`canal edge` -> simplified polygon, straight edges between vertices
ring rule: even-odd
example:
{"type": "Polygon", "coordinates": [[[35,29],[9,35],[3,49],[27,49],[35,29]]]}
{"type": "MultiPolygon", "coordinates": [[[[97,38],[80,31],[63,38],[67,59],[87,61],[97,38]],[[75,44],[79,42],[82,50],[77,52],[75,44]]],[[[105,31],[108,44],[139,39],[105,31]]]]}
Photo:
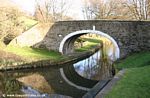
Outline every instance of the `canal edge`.
{"type": "Polygon", "coordinates": [[[109,91],[113,89],[111,88],[116,85],[119,80],[121,80],[121,79],[124,75],[126,71],[126,69],[123,69],[119,71],[107,85],[94,97],[97,98],[103,98],[107,95],[105,94],[108,94],[109,91]]]}
{"type": "Polygon", "coordinates": [[[53,67],[60,68],[66,65],[67,64],[73,62],[71,63],[75,63],[81,60],[85,59],[89,57],[100,49],[99,48],[98,46],[92,49],[79,54],[74,56],[71,55],[70,57],[68,54],[68,60],[66,59],[62,61],[54,62],[49,61],[51,60],[43,60],[34,62],[21,64],[16,66],[7,66],[0,68],[0,72],[11,71],[19,70],[32,69],[47,67],[53,67]]]}

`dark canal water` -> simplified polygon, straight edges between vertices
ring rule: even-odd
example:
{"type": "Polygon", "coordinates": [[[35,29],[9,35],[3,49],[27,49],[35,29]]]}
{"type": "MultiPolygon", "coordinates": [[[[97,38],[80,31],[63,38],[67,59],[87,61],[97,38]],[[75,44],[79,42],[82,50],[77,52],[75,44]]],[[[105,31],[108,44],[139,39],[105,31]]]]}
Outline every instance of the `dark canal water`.
{"type": "Polygon", "coordinates": [[[93,79],[93,76],[97,74],[99,66],[98,60],[99,61],[100,54],[99,52],[95,54],[87,59],[86,59],[75,64],[71,64],[67,65],[62,68],[52,68],[54,67],[40,68],[27,70],[13,71],[0,73],[0,95],[7,98],[7,97],[12,96],[22,97],[23,96],[27,98],[56,98],[54,97],[61,98],[69,98],[71,97],[76,98],[80,98],[95,85],[98,81],[93,79]]]}

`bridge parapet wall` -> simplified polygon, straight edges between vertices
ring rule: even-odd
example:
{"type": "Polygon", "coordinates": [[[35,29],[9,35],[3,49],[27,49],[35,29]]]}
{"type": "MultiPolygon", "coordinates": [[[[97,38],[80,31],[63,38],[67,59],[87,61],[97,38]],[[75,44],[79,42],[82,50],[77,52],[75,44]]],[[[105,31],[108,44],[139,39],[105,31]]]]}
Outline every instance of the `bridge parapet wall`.
{"type": "Polygon", "coordinates": [[[103,32],[111,36],[117,43],[120,49],[121,58],[122,57],[123,57],[130,53],[139,51],[143,51],[145,50],[150,51],[150,21],[121,21],[113,20],[115,21],[105,20],[88,20],[86,21],[62,21],[54,23],[54,24],[49,30],[45,37],[41,42],[34,45],[35,47],[46,48],[50,50],[59,50],[59,47],[61,42],[65,36],[73,32],[83,30],[92,30],[94,25],[96,30],[103,32]]]}

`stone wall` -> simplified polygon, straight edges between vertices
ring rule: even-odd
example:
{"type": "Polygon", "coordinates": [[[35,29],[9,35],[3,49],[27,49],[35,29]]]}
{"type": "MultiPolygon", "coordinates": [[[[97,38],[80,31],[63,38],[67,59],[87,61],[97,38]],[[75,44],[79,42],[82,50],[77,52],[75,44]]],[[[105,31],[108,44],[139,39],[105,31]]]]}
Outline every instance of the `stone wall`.
{"type": "Polygon", "coordinates": [[[9,44],[9,45],[22,47],[27,46],[33,46],[33,45],[42,41],[47,33],[50,27],[50,25],[48,24],[38,24],[36,25],[30,29],[26,31],[19,36],[13,39],[9,44]]]}
{"type": "MultiPolygon", "coordinates": [[[[123,57],[130,53],[139,51],[148,50],[149,52],[150,48],[150,21],[121,21],[113,20],[115,21],[109,20],[90,20],[86,21],[62,21],[54,23],[49,30],[44,39],[40,42],[34,45],[34,47],[46,48],[50,50],[59,50],[59,46],[64,37],[69,34],[76,31],[83,30],[92,30],[94,25],[96,30],[101,31],[111,36],[117,43],[120,49],[121,58],[122,57],[123,57]]],[[[76,37],[80,35],[75,36],[76,37]]]]}

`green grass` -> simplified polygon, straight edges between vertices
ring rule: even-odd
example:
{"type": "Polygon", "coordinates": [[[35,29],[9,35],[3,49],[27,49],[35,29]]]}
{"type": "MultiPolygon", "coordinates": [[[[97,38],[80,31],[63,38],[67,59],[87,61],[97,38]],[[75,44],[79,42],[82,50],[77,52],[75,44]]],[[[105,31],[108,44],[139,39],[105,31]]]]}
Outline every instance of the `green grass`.
{"type": "Polygon", "coordinates": [[[80,52],[86,51],[97,45],[98,44],[94,44],[90,43],[89,44],[83,47],[75,49],[75,51],[80,52]]]}
{"type": "Polygon", "coordinates": [[[145,67],[135,68],[131,68],[127,70],[123,78],[119,81],[115,87],[113,87],[112,91],[110,91],[108,95],[107,94],[106,98],[150,98],[150,66],[143,66],[145,67]]]}
{"type": "Polygon", "coordinates": [[[85,41],[87,41],[93,43],[100,43],[101,41],[101,40],[89,38],[81,38],[85,41]]]}
{"type": "Polygon", "coordinates": [[[23,16],[19,18],[20,20],[24,22],[25,26],[27,27],[26,30],[30,29],[32,27],[38,23],[37,21],[23,16]]]}
{"type": "Polygon", "coordinates": [[[131,55],[125,59],[120,61],[121,62],[116,64],[117,68],[121,69],[126,68],[126,72],[122,79],[120,80],[106,96],[105,98],[150,98],[150,52],[140,52],[142,53],[138,53],[131,55]]]}
{"type": "Polygon", "coordinates": [[[132,68],[146,66],[148,64],[150,64],[150,52],[148,51],[146,52],[134,53],[136,54],[131,55],[125,59],[124,60],[120,60],[119,63],[116,64],[116,68],[118,69],[127,68],[132,68]]]}
{"type": "Polygon", "coordinates": [[[85,41],[84,44],[86,44],[86,45],[80,48],[75,49],[75,51],[80,52],[86,51],[94,47],[95,46],[97,46],[101,41],[101,40],[89,38],[81,38],[85,41]]]}
{"type": "Polygon", "coordinates": [[[58,52],[54,51],[50,51],[42,49],[38,49],[26,47],[21,48],[19,47],[8,46],[5,50],[5,51],[14,53],[15,54],[23,57],[28,59],[35,60],[46,60],[44,59],[58,60],[62,58],[63,58],[61,54],[58,52]]]}

